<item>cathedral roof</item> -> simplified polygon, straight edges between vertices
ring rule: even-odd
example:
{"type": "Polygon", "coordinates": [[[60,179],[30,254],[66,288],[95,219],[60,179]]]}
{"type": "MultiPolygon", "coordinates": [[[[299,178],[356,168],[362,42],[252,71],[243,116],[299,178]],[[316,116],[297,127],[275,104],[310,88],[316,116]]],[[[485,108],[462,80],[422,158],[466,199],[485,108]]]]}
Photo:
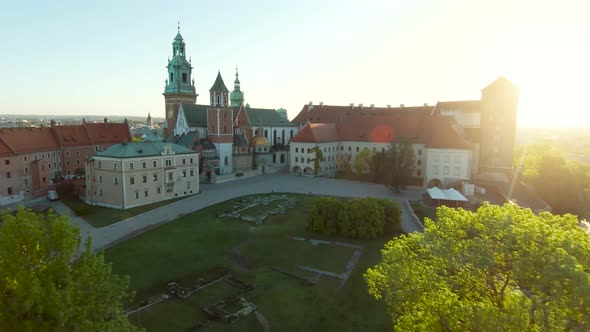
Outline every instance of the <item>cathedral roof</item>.
{"type": "Polygon", "coordinates": [[[282,117],[280,113],[273,109],[260,109],[247,107],[243,109],[245,110],[252,126],[256,126],[260,123],[262,126],[281,127],[295,127],[296,125],[290,122],[286,119],[282,117]]]}
{"type": "Polygon", "coordinates": [[[166,145],[170,145],[171,149],[177,154],[184,154],[195,153],[195,152],[183,146],[172,143],[167,143],[156,141],[148,141],[146,142],[131,142],[113,145],[105,150],[97,152],[96,156],[100,157],[123,158],[130,158],[154,156],[161,156],[164,150],[166,145]]]}
{"type": "Polygon", "coordinates": [[[464,101],[455,101],[437,102],[436,106],[434,110],[435,113],[442,111],[449,111],[472,112],[480,112],[480,108],[481,102],[480,100],[466,100],[464,101]]]}
{"type": "Polygon", "coordinates": [[[210,90],[210,92],[214,92],[212,91],[219,92],[229,92],[229,91],[225,85],[221,76],[220,72],[218,70],[218,74],[214,83],[210,90]]]}
{"type": "Polygon", "coordinates": [[[181,105],[189,127],[207,127],[207,109],[211,106],[207,105],[185,104],[181,105]]]}

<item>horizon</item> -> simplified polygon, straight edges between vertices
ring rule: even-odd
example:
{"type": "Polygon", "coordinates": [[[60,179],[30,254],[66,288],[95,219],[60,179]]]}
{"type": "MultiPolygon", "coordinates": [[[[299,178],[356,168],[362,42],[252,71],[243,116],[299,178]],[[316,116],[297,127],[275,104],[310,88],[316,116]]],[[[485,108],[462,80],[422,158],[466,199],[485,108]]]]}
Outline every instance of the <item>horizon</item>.
{"type": "Polygon", "coordinates": [[[180,3],[172,10],[164,5],[137,6],[107,1],[89,8],[74,2],[51,5],[39,2],[24,17],[17,4],[9,4],[0,23],[0,34],[17,52],[6,52],[0,71],[13,79],[0,81],[0,111],[5,114],[52,116],[79,116],[80,111],[106,116],[143,116],[164,117],[164,84],[167,58],[171,55],[171,44],[180,20],[180,31],[187,45],[187,54],[192,60],[198,104],[202,104],[219,69],[228,88],[233,90],[234,69],[237,64],[246,101],[255,108],[287,108],[290,120],[310,101],[332,105],[364,104],[387,105],[434,105],[437,101],[474,100],[480,99],[480,90],[500,76],[508,77],[521,91],[517,126],[523,128],[584,128],[590,126],[590,116],[584,110],[583,83],[590,74],[590,67],[585,60],[590,57],[590,50],[576,40],[583,40],[590,27],[583,14],[588,5],[574,0],[555,6],[528,1],[514,4],[508,1],[475,4],[467,1],[433,1],[404,4],[372,2],[364,4],[334,2],[285,4],[263,1],[253,5],[230,1],[222,15],[197,15],[218,9],[212,4],[180,3]],[[535,13],[530,13],[530,5],[534,5],[535,13]]]}

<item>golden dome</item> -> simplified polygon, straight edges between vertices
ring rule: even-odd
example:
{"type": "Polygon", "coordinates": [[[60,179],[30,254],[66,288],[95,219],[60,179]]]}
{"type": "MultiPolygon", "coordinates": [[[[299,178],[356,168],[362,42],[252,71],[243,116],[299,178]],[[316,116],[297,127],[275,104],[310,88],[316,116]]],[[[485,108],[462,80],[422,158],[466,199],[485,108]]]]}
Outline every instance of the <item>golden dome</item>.
{"type": "Polygon", "coordinates": [[[252,146],[268,146],[269,144],[269,142],[267,138],[263,136],[255,136],[252,141],[252,146]]]}

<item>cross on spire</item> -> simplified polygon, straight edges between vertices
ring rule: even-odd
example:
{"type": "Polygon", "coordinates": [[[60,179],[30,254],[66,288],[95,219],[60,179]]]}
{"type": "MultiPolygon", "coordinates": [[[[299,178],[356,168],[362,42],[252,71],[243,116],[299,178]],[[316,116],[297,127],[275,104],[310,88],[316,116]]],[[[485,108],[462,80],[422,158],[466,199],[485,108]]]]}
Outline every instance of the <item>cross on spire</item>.
{"type": "Polygon", "coordinates": [[[179,34],[180,28],[180,23],[178,20],[178,23],[177,28],[179,34]]]}

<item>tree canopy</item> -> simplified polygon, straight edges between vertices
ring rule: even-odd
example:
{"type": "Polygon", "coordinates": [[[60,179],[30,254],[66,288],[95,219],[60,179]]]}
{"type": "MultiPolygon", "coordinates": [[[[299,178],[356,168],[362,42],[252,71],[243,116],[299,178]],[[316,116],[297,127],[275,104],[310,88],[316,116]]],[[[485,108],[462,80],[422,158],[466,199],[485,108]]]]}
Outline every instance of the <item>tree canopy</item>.
{"type": "Polygon", "coordinates": [[[370,292],[376,299],[384,299],[392,316],[395,330],[454,331],[492,330],[503,331],[590,331],[590,238],[578,224],[577,219],[571,215],[560,216],[544,212],[538,216],[515,205],[495,206],[486,204],[475,212],[441,207],[437,210],[437,223],[425,218],[425,232],[403,235],[389,242],[382,251],[382,261],[365,273],[370,292]]]}
{"type": "Polygon", "coordinates": [[[310,150],[315,154],[315,158],[312,159],[312,160],[314,164],[313,173],[314,171],[314,176],[317,176],[319,173],[320,167],[320,163],[324,161],[323,153],[322,152],[320,148],[316,146],[310,150]]]}
{"type": "Polygon", "coordinates": [[[15,215],[6,213],[1,216],[0,231],[0,309],[0,331],[133,331],[137,330],[127,319],[122,303],[131,300],[132,294],[127,291],[129,279],[112,275],[110,265],[104,261],[103,256],[89,253],[90,243],[86,243],[86,251],[76,261],[72,263],[80,242],[79,230],[71,225],[66,216],[57,215],[52,212],[45,215],[20,208],[15,215]]]}

